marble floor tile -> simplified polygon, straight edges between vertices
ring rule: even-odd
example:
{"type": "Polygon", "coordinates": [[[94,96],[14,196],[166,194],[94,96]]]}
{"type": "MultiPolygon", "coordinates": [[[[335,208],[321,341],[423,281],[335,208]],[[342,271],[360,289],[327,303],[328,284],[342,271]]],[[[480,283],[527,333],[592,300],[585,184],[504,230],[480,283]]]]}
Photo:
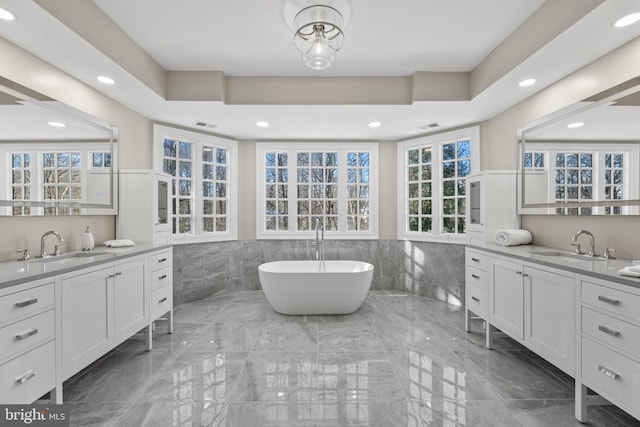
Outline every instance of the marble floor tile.
{"type": "Polygon", "coordinates": [[[189,337],[186,344],[187,351],[196,353],[200,352],[221,351],[251,351],[255,345],[258,338],[263,328],[263,323],[254,321],[248,322],[228,321],[230,322],[211,323],[207,325],[200,327],[197,332],[189,337]]]}
{"type": "Polygon", "coordinates": [[[401,385],[396,376],[387,355],[383,352],[349,352],[345,353],[321,353],[318,357],[319,387],[319,399],[324,402],[337,401],[387,401],[406,400],[406,396],[401,385]]]}
{"type": "Polygon", "coordinates": [[[318,333],[318,327],[316,322],[287,322],[285,323],[270,323],[265,325],[257,339],[254,348],[255,351],[286,351],[309,352],[316,352],[318,343],[317,339],[318,333]]]}
{"type": "Polygon", "coordinates": [[[338,352],[361,351],[383,351],[384,347],[382,341],[371,324],[362,322],[349,323],[334,322],[330,323],[322,322],[318,322],[318,352],[338,352]]]}
{"type": "Polygon", "coordinates": [[[318,394],[318,375],[317,352],[273,352],[253,351],[249,356],[237,382],[229,398],[230,401],[316,401],[318,394]]]}
{"type": "MultiPolygon", "coordinates": [[[[154,332],[154,349],[146,352],[145,334],[134,336],[64,384],[64,399],[70,406],[71,426],[151,426],[166,427],[209,426],[259,427],[268,426],[368,426],[393,427],[421,426],[482,427],[580,426],[573,417],[573,379],[507,336],[496,335],[492,351],[485,348],[482,322],[472,322],[472,332],[464,332],[464,314],[459,306],[399,291],[371,291],[358,312],[342,316],[285,316],[272,311],[261,291],[225,291],[211,297],[177,307],[173,334],[167,334],[161,323],[154,332]]],[[[640,426],[640,422],[614,406],[589,407],[592,426],[640,426]]]]}

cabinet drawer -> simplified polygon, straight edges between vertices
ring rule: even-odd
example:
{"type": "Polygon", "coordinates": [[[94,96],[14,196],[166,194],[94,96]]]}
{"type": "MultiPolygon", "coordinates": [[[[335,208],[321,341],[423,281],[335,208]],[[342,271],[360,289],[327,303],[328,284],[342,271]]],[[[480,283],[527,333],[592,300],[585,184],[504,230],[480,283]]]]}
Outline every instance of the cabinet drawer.
{"type": "Polygon", "coordinates": [[[152,292],[151,307],[151,319],[152,321],[156,319],[167,312],[171,310],[172,306],[172,286],[165,286],[152,292]]]}
{"type": "Polygon", "coordinates": [[[633,320],[640,321],[640,296],[610,288],[586,281],[582,281],[582,302],[602,309],[612,313],[626,317],[633,320]]]}
{"type": "Polygon", "coordinates": [[[637,355],[640,360],[640,327],[632,324],[587,308],[583,306],[582,311],[582,332],[603,341],[612,346],[632,355],[637,355]]]}
{"type": "Polygon", "coordinates": [[[486,254],[469,250],[466,250],[466,265],[474,267],[484,271],[486,271],[487,267],[487,258],[486,254]]]}
{"type": "Polygon", "coordinates": [[[476,285],[476,284],[467,282],[465,291],[466,293],[466,306],[469,310],[478,315],[486,318],[487,312],[487,293],[485,288],[476,285]]]}
{"type": "Polygon", "coordinates": [[[32,403],[46,393],[54,388],[55,384],[55,340],[50,342],[39,347],[12,360],[0,366],[0,401],[4,404],[19,404],[32,403]]]}
{"type": "Polygon", "coordinates": [[[151,272],[151,289],[154,290],[159,289],[163,287],[172,283],[172,267],[169,267],[158,270],[151,272]]]}
{"type": "Polygon", "coordinates": [[[613,398],[625,404],[630,408],[636,408],[640,398],[640,363],[627,358],[614,351],[594,342],[582,336],[582,377],[595,386],[594,391],[598,392],[602,391],[609,394],[606,398],[613,398]]]}
{"type": "Polygon", "coordinates": [[[0,329],[0,361],[11,355],[18,354],[28,348],[52,338],[55,334],[55,321],[54,310],[50,310],[35,316],[30,317],[4,327],[0,329]]]}
{"type": "Polygon", "coordinates": [[[486,272],[473,267],[467,266],[466,269],[466,283],[467,285],[471,284],[481,289],[486,289],[486,272]]]}
{"type": "Polygon", "coordinates": [[[150,255],[150,270],[154,271],[168,267],[172,266],[172,250],[168,250],[164,251],[150,255]]]}
{"type": "Polygon", "coordinates": [[[32,313],[54,304],[54,284],[50,283],[45,285],[30,289],[10,294],[0,297],[0,324],[26,316],[32,313]]]}

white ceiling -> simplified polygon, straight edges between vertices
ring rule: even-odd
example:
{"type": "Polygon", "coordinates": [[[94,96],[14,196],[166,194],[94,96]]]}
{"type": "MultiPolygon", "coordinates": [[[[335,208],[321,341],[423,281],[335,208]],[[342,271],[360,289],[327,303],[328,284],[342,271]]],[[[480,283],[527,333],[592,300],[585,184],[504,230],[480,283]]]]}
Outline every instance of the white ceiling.
{"type": "Polygon", "coordinates": [[[346,41],[331,69],[318,72],[304,66],[293,43],[292,19],[295,13],[286,14],[288,10],[300,11],[309,1],[275,0],[245,0],[223,1],[199,0],[182,1],[168,0],[93,0],[97,5],[166,70],[219,70],[228,75],[259,76],[402,76],[410,75],[417,71],[470,71],[542,4],[544,0],[486,0],[478,1],[458,0],[436,1],[414,0],[391,1],[385,0],[349,0],[347,6],[335,5],[340,11],[349,6],[350,17],[345,27],[346,41]]]}
{"type": "MultiPolygon", "coordinates": [[[[544,2],[540,0],[515,1],[511,0],[405,0],[398,2],[379,0],[331,0],[329,4],[348,4],[349,19],[345,27],[346,41],[332,68],[318,72],[304,67],[294,46],[287,16],[308,4],[310,0],[188,0],[92,0],[99,7],[165,70],[214,70],[237,76],[408,76],[417,71],[471,71],[544,2]]],[[[410,105],[228,105],[221,102],[166,101],[121,65],[80,36],[38,5],[59,0],[2,0],[2,5],[19,14],[19,20],[8,25],[0,22],[0,35],[153,120],[191,127],[198,120],[216,124],[216,133],[241,139],[359,139],[394,140],[426,133],[420,126],[437,121],[445,129],[486,120],[628,41],[640,36],[640,25],[621,30],[612,30],[611,23],[619,16],[640,9],[637,0],[606,1],[553,40],[515,66],[470,101],[416,102],[410,105]],[[97,74],[111,74],[118,84],[108,88],[94,80],[97,74]],[[517,88],[517,82],[531,75],[539,79],[535,87],[517,88]],[[382,127],[373,130],[366,125],[373,120],[382,121],[382,127]],[[267,128],[257,128],[254,123],[264,119],[272,124],[267,128]]],[[[91,29],[93,23],[87,20],[85,27],[91,29]]]]}

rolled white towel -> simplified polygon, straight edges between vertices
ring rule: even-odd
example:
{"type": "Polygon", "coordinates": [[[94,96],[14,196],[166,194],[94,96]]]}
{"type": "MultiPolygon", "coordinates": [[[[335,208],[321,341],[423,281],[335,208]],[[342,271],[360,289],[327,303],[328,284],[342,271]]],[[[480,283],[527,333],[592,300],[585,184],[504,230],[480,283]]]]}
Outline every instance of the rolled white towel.
{"type": "Polygon", "coordinates": [[[494,240],[501,246],[511,246],[531,244],[532,240],[532,235],[530,231],[523,229],[504,229],[496,232],[494,236],[494,240]]]}
{"type": "Polygon", "coordinates": [[[619,275],[633,277],[640,278],[640,265],[629,265],[631,266],[626,266],[620,270],[618,272],[619,275]]]}
{"type": "Polygon", "coordinates": [[[135,244],[132,240],[128,239],[118,239],[114,240],[109,240],[104,242],[103,244],[108,247],[116,248],[121,247],[131,247],[135,246],[135,244]]]}

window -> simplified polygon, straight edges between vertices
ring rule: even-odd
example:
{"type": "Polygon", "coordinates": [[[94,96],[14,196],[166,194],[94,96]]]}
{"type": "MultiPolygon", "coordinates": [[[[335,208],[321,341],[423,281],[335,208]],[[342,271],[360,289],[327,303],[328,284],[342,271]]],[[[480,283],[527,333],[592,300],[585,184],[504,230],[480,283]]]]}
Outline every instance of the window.
{"type": "Polygon", "coordinates": [[[465,194],[466,176],[479,171],[478,147],[479,131],[477,127],[471,128],[403,142],[398,145],[398,225],[398,237],[410,240],[435,240],[457,242],[463,242],[466,229],[466,201],[465,194]]]}
{"type": "Polygon", "coordinates": [[[157,169],[172,177],[171,197],[173,242],[237,240],[237,142],[203,134],[155,125],[154,130],[156,145],[154,161],[157,169]]]}
{"type": "Polygon", "coordinates": [[[257,238],[289,238],[306,237],[315,231],[317,224],[323,224],[328,236],[343,238],[377,238],[377,145],[371,143],[349,144],[347,149],[344,144],[300,143],[277,144],[261,143],[257,145],[257,163],[258,167],[257,186],[258,203],[257,238]]]}

